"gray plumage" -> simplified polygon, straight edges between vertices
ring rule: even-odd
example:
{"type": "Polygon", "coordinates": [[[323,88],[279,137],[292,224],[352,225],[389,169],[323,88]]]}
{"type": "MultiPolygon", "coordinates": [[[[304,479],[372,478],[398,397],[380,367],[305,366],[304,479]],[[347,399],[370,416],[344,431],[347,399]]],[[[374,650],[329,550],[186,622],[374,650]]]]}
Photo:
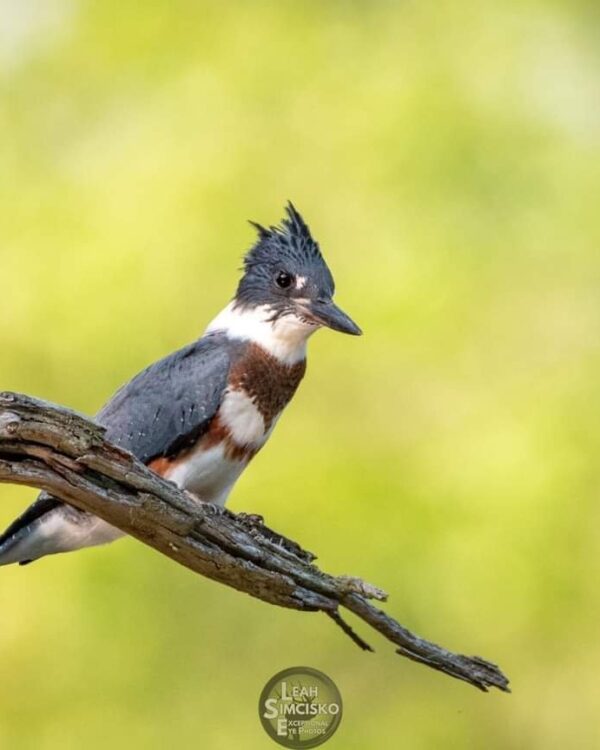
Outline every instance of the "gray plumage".
{"type": "Polygon", "coordinates": [[[162,456],[170,457],[192,444],[202,436],[219,407],[226,386],[234,345],[223,333],[212,333],[151,365],[122,387],[98,414],[97,421],[107,428],[106,438],[129,451],[145,463],[162,456]]]}
{"type": "MultiPolygon", "coordinates": [[[[161,456],[169,457],[192,445],[202,436],[218,409],[225,390],[232,357],[240,345],[227,339],[224,334],[214,332],[154,363],[141,372],[119,390],[97,415],[97,422],[106,427],[106,438],[129,451],[146,464],[161,456]]],[[[31,561],[26,555],[28,542],[33,540],[32,532],[36,528],[40,532],[42,523],[48,524],[61,520],[75,528],[83,543],[87,541],[86,530],[98,534],[98,519],[63,503],[46,493],[41,493],[33,504],[0,535],[0,565],[16,562],[25,564],[31,561]]],[[[46,547],[37,540],[35,551],[44,553],[64,551],[74,543],[73,539],[65,538],[65,550],[61,549],[54,532],[46,547]]],[[[109,534],[105,541],[110,541],[120,535],[116,530],[114,537],[109,534]]]]}
{"type": "MultiPolygon", "coordinates": [[[[223,504],[247,464],[268,439],[274,425],[304,375],[306,342],[311,333],[323,326],[352,335],[360,334],[360,328],[333,302],[334,279],[307,225],[290,202],[281,224],[267,228],[255,224],[259,236],[244,258],[244,271],[233,302],[220,313],[201,339],[149,366],[118,391],[97,416],[97,421],[107,428],[106,438],[134,454],[138,459],[204,501],[223,504]]],[[[0,537],[0,565],[18,562],[22,564],[46,555],[104,543],[122,536],[121,532],[94,516],[74,509],[44,492],[0,537]]]]}

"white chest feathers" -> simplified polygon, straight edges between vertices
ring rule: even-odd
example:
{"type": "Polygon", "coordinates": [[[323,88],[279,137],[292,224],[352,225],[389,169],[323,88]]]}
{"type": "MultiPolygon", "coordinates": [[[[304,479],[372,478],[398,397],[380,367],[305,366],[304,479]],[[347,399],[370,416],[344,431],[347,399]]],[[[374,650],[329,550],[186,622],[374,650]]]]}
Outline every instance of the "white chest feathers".
{"type": "Polygon", "coordinates": [[[230,459],[227,455],[224,444],[219,444],[207,449],[198,448],[176,463],[164,476],[180,487],[193,493],[203,501],[224,505],[231,490],[248,462],[230,459]]]}
{"type": "Polygon", "coordinates": [[[219,414],[221,421],[228,431],[232,440],[238,445],[245,446],[259,447],[265,442],[272,429],[273,423],[267,432],[264,418],[254,401],[244,391],[238,390],[227,391],[220,409],[219,414]]]}
{"type": "Polygon", "coordinates": [[[268,429],[261,413],[252,399],[243,390],[231,390],[226,393],[218,413],[218,420],[224,431],[217,443],[208,445],[201,441],[195,450],[177,462],[165,476],[183,488],[195,493],[203,500],[224,505],[229,493],[251,458],[264,444],[270,435],[279,416],[274,417],[268,429]]]}

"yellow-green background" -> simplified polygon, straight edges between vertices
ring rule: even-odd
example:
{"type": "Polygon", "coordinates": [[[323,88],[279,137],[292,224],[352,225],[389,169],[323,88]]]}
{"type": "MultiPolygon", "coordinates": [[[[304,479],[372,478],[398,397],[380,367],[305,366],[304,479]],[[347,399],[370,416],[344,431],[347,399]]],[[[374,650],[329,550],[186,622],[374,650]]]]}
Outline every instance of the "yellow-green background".
{"type": "MultiPolygon", "coordinates": [[[[497,660],[511,677],[514,693],[488,695],[394,655],[392,647],[374,635],[375,654],[362,654],[324,616],[278,610],[194,575],[134,541],[0,570],[0,749],[29,750],[274,747],[257,721],[257,695],[273,672],[297,664],[319,667],[336,680],[346,702],[342,725],[328,747],[355,750],[386,748],[589,749],[600,747],[600,470],[600,91],[600,17],[596,1],[256,2],[2,0],[0,22],[0,388],[26,391],[92,414],[119,385],[147,363],[195,338],[233,292],[242,253],[254,239],[246,218],[275,223],[288,197],[303,211],[336,275],[339,301],[365,329],[362,340],[320,331],[310,343],[309,374],[271,441],[235,488],[229,507],[262,513],[270,524],[320,552],[320,563],[332,572],[361,574],[390,591],[389,610],[418,632],[454,648],[497,660]]],[[[33,491],[0,488],[0,517],[6,524],[33,498],[33,491]]]]}

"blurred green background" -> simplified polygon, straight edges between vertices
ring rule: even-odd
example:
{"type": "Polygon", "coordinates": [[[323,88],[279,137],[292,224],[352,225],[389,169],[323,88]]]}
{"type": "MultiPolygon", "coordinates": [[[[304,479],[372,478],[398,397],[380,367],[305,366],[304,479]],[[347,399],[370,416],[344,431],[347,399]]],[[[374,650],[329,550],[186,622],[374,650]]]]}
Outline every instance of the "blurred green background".
{"type": "MultiPolygon", "coordinates": [[[[0,389],[20,389],[93,414],[116,388],[144,365],[198,336],[234,291],[242,253],[254,239],[246,220],[277,222],[288,197],[304,212],[337,278],[337,299],[365,329],[362,340],[321,332],[310,343],[309,374],[271,441],[235,488],[229,506],[263,514],[271,525],[319,552],[321,565],[333,572],[360,574],[390,591],[389,611],[418,632],[450,647],[498,660],[512,680],[513,695],[485,694],[394,655],[392,647],[374,636],[375,654],[362,654],[322,616],[278,610],[193,575],[133,540],[0,571],[0,749],[275,748],[258,723],[257,700],[264,683],[275,671],[298,664],[321,668],[339,684],[346,714],[329,748],[544,748],[600,748],[600,585],[599,423],[600,391],[600,14],[597,2],[360,2],[255,2],[2,0],[0,20],[0,389]]],[[[3,485],[0,489],[0,520],[8,524],[35,493],[3,485]]]]}

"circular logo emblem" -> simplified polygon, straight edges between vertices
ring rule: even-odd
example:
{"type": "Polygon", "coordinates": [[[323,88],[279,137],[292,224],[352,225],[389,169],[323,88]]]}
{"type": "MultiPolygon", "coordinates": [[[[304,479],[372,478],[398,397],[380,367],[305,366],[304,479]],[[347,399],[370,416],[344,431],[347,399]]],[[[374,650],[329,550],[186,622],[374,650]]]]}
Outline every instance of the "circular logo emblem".
{"type": "Polygon", "coordinates": [[[262,725],[269,736],[278,743],[287,748],[312,748],[322,744],[333,735],[340,723],[342,712],[342,701],[340,693],[333,681],[326,675],[318,670],[306,667],[295,667],[279,672],[268,681],[260,696],[259,703],[259,714],[262,725]]]}

